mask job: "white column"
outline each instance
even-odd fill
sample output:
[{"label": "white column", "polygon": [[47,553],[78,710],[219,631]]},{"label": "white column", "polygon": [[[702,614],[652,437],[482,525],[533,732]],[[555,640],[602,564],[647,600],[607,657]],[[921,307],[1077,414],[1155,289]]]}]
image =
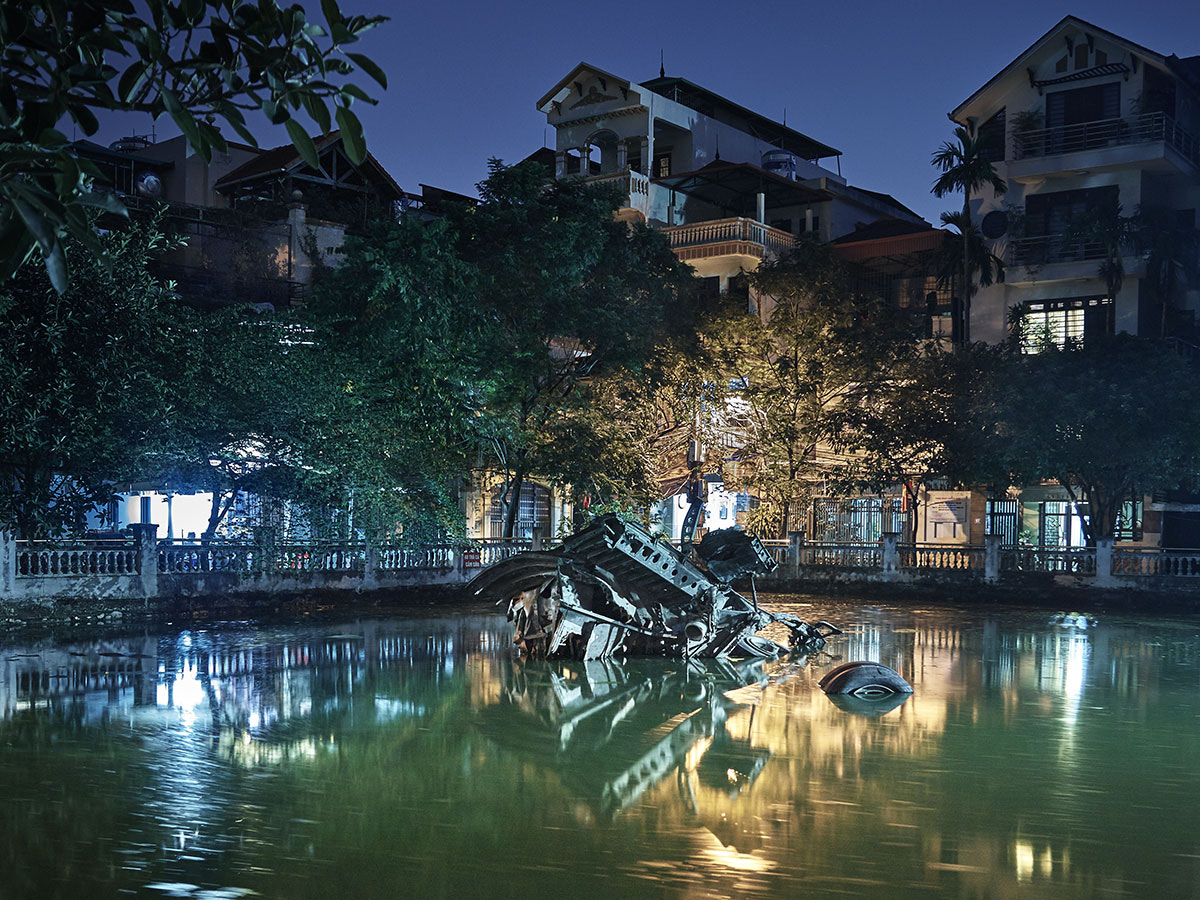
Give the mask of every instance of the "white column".
[{"label": "white column", "polygon": [[557,150],[555,153],[555,177],[560,179],[565,177],[567,173],[567,150]]},{"label": "white column", "polygon": [[627,165],[627,149],[625,141],[618,141],[616,147],[616,165],[618,171],[623,171]]},{"label": "white column", "polygon": [[765,224],[765,193],[760,191],[756,195],[756,219],[760,224]]},{"label": "white column", "polygon": [[17,559],[15,534],[11,532],[0,530],[0,598],[15,596],[16,563]]}]

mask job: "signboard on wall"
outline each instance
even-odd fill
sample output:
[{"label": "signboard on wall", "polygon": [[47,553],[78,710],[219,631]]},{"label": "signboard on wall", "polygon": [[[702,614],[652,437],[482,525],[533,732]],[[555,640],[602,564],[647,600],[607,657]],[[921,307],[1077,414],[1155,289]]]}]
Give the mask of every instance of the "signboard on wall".
[{"label": "signboard on wall", "polygon": [[924,535],[925,542],[948,543],[967,543],[970,535],[970,495],[966,492],[931,492],[926,496]]}]

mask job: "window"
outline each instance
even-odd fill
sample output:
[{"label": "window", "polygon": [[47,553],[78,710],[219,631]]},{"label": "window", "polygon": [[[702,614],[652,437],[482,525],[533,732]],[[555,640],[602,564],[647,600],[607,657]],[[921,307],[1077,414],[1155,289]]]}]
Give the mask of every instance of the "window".
[{"label": "window", "polygon": [[1039,530],[1039,546],[1048,549],[1076,547],[1084,546],[1086,542],[1083,535],[1082,518],[1087,512],[1086,504],[1075,505],[1067,501],[1043,501],[1040,505]]},{"label": "window", "polygon": [[1101,248],[1078,241],[1064,242],[1063,235],[1070,230],[1071,226],[1093,211],[1116,208],[1119,198],[1119,188],[1113,185],[1103,187],[1035,194],[1026,198],[1023,236],[1027,238],[1046,238],[1042,241],[1025,241],[1014,247],[1014,262],[1020,265],[1034,265],[1083,259],[1097,259],[1102,257]]},{"label": "window", "polygon": [[814,525],[814,538],[819,541],[866,543],[876,543],[884,532],[905,533],[909,512],[903,509],[902,498],[887,498],[869,497],[843,499],[831,498],[818,498],[813,501]]},{"label": "window", "polygon": [[669,147],[668,149],[655,153],[653,159],[652,176],[656,178],[663,178],[671,175],[671,161],[672,151]]},{"label": "window", "polygon": [[1117,517],[1114,534],[1115,540],[1138,541],[1142,540],[1143,502],[1139,500],[1130,500],[1123,503]]},{"label": "window", "polygon": [[1052,129],[1079,124],[1117,118],[1120,116],[1120,82],[1114,82],[1074,89],[1046,93],[1046,126]]},{"label": "window", "polygon": [[1097,296],[1043,301],[1029,301],[1024,306],[1025,317],[1022,349],[1023,353],[1036,353],[1046,340],[1062,347],[1069,341],[1079,343],[1086,341],[1087,337],[1114,333],[1114,306],[1111,298]]},{"label": "window", "polygon": [[1089,66],[1089,46],[1085,43],[1080,43],[1075,48],[1074,55],[1075,70],[1087,69]]},{"label": "window", "polygon": [[[535,527],[544,527],[548,529],[550,521],[550,493],[545,487],[525,483],[521,490],[514,537],[531,538]],[[500,495],[500,486],[492,490],[489,513],[489,537],[497,538],[502,537],[505,514],[504,508]]]},{"label": "window", "polygon": [[986,502],[985,534],[992,535],[1001,535],[1001,547],[1008,548],[1016,547],[1018,543],[1020,517],[1019,504],[1017,500],[1009,499],[991,499]]},{"label": "window", "polygon": [[1094,53],[1094,64],[1097,66],[1102,66],[1107,64],[1108,60],[1107,54],[1103,50],[1096,49]]},{"label": "window", "polygon": [[990,162],[1001,162],[1005,159],[1006,109],[1002,108],[978,128],[977,134],[980,156]]},{"label": "window", "polygon": [[1064,56],[1056,62],[1055,69],[1055,73],[1066,73],[1068,68],[1068,56]]}]

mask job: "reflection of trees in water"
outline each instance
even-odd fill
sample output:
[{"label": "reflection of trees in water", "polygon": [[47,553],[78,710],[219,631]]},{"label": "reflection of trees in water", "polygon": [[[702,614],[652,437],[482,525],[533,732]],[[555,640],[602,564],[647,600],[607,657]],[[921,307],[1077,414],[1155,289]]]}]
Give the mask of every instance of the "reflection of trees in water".
[{"label": "reflection of trees in water", "polygon": [[[546,890],[590,895],[577,879],[592,878],[611,895],[653,882],[664,892],[754,893],[792,878],[817,892],[831,883],[872,896],[1091,896],[1112,888],[1143,896],[1186,896],[1195,891],[1178,866],[1200,828],[1200,787],[1195,783],[1198,641],[1193,622],[1147,630],[1108,622],[1086,635],[1049,628],[1032,613],[979,626],[930,612],[870,613],[846,622],[852,635],[831,649],[848,659],[872,648],[912,680],[918,691],[904,706],[878,719],[847,715],[815,688],[824,668],[782,662],[697,670],[669,660],[599,664],[519,664],[503,656],[504,626],[449,620],[402,627],[368,623],[267,633],[231,630],[170,635],[152,644],[142,687],[111,681],[120,698],[137,689],[142,700],[95,713],[109,687],[94,673],[0,722],[0,794],[13,814],[0,827],[4,890],[16,896],[55,896],[64,866],[102,885],[97,894],[146,883],[148,878],[243,885],[288,897],[372,896],[398,884],[420,884],[430,894],[524,896]],[[96,647],[79,646],[80,658],[39,648],[46,665],[103,666]],[[188,721],[180,704],[196,699]]]}]

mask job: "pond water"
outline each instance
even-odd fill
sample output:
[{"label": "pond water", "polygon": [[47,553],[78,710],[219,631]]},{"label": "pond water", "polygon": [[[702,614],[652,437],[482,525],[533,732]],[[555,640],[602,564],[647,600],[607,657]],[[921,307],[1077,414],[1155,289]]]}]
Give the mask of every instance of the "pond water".
[{"label": "pond water", "polygon": [[[591,897],[1152,898],[1200,896],[1200,619],[1106,615],[1088,629],[1055,627],[1045,611],[983,607],[869,605],[821,598],[774,597],[771,605],[843,625],[846,634],[809,659],[695,666],[660,660],[583,664],[526,664],[511,658],[509,625],[489,610],[166,628],[95,639],[0,646],[0,898],[173,897],[204,898]],[[839,708],[816,687],[821,675],[842,660],[880,660],[908,677],[916,694],[890,711]]]}]

